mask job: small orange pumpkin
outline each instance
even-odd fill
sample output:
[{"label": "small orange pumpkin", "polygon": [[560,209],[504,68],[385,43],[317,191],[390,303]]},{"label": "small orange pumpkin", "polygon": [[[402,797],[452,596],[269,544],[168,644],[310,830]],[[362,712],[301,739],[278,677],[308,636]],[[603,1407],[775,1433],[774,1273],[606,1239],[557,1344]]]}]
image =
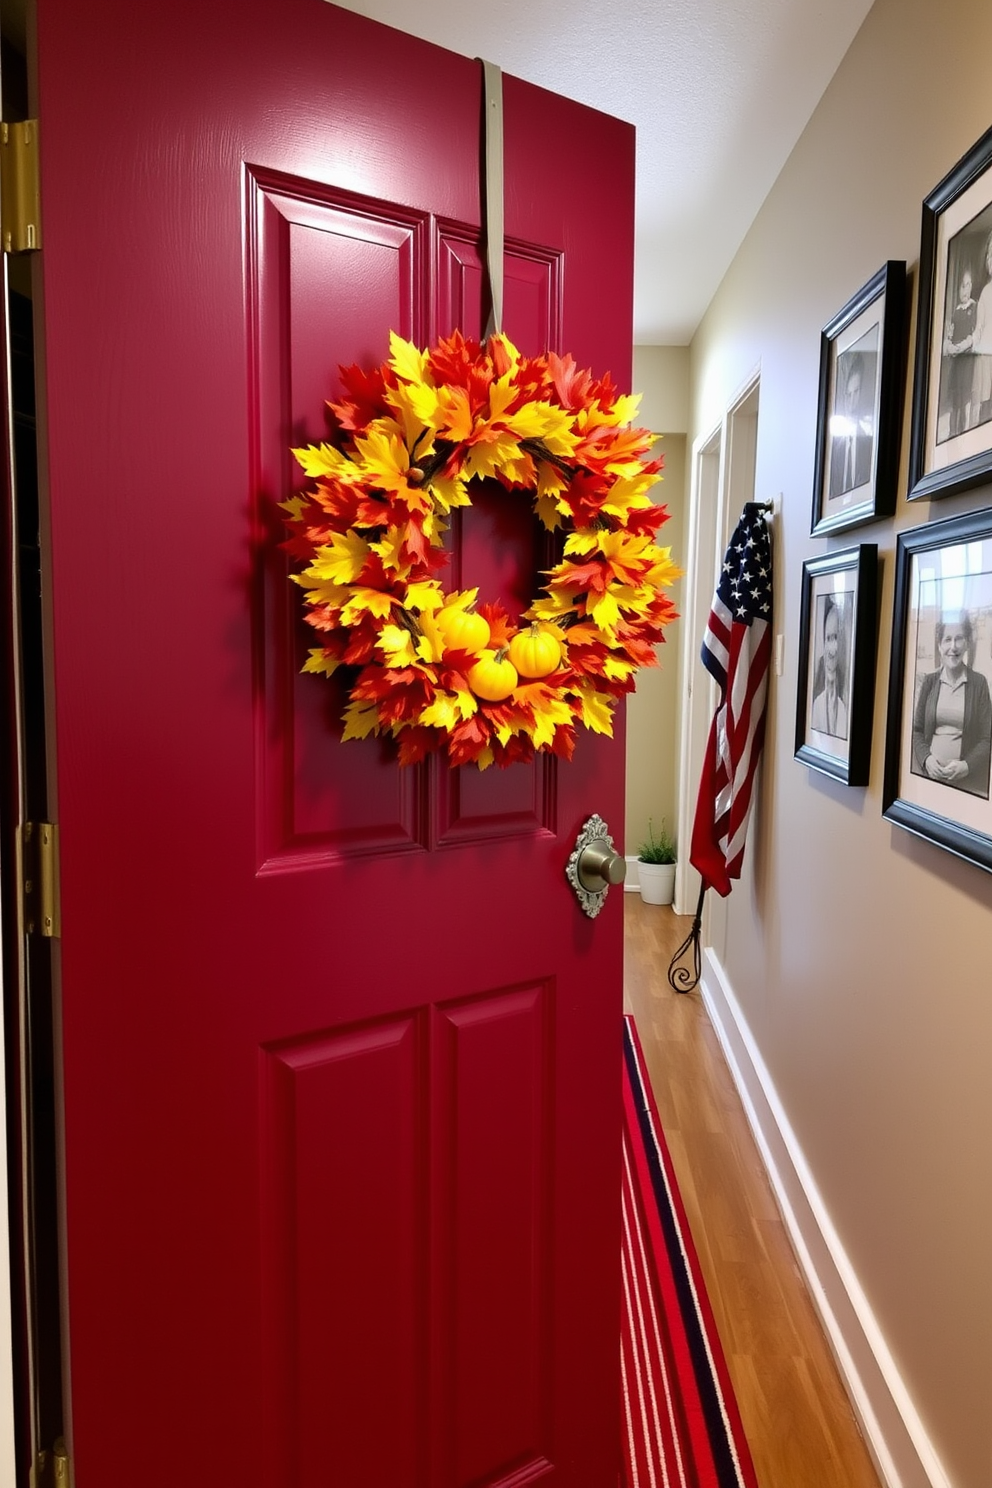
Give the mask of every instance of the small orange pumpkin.
[{"label": "small orange pumpkin", "polygon": [[561,643],[553,628],[535,624],[516,634],[509,643],[509,658],[520,675],[529,678],[541,678],[554,672],[560,663],[562,655]]},{"label": "small orange pumpkin", "polygon": [[490,638],[490,626],[483,616],[462,608],[453,606],[436,611],[435,620],[447,649],[477,654],[481,652],[488,646]]},{"label": "small orange pumpkin", "polygon": [[504,653],[485,648],[477,661],[468,671],[467,678],[471,690],[479,697],[487,701],[501,701],[511,694],[519,680],[517,670]]}]

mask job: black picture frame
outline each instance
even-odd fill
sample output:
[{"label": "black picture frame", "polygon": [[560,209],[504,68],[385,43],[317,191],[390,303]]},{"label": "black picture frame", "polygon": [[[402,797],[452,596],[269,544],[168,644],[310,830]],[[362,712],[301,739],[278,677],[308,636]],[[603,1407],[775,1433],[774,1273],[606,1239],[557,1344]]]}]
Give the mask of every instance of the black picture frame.
[{"label": "black picture frame", "polygon": [[877,544],[865,544],[804,562],[801,600],[795,759],[850,786],[866,786],[869,777],[877,648]]},{"label": "black picture frame", "polygon": [[888,260],[821,331],[818,399],[811,534],[825,536],[894,514],[896,500],[905,360],[906,262]]},{"label": "black picture frame", "polygon": [[[887,820],[992,873],[992,800],[989,795],[992,748],[992,509],[983,509],[900,533],[897,540],[892,654],[888,695],[882,814]],[[949,677],[945,704],[941,696],[940,678],[948,670],[957,674],[962,664],[966,675]],[[956,706],[953,700],[959,690],[962,698]]]},{"label": "black picture frame", "polygon": [[[910,500],[946,496],[984,483],[992,474],[992,154],[992,128],[962,158],[923,202],[921,235],[920,282],[912,409],[908,496]],[[971,284],[966,295],[965,275]]]}]

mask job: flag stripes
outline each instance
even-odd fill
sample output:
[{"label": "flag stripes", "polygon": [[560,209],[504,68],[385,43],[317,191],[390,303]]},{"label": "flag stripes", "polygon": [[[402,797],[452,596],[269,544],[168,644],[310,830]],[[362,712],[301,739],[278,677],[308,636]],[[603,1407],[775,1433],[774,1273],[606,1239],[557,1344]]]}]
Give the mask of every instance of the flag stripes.
[{"label": "flag stripes", "polygon": [[771,552],[764,511],[755,503],[747,503],[727,550],[701,647],[701,661],[720,686],[720,699],[712,722],[702,768],[689,859],[701,874],[704,889],[713,886],[722,896],[729,894],[732,879],[739,877],[753,797],[754,778],[762,748],[772,637]]}]

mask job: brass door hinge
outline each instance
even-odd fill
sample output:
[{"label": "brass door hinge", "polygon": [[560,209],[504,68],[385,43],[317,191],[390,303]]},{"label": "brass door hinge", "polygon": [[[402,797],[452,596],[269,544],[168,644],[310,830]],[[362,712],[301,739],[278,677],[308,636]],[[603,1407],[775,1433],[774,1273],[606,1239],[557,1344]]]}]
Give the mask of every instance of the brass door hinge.
[{"label": "brass door hinge", "polygon": [[60,1437],[56,1441],[53,1451],[43,1450],[38,1453],[31,1473],[31,1488],[72,1488],[71,1461],[67,1453],[64,1440]]},{"label": "brass door hinge", "polygon": [[0,238],[4,253],[16,253],[35,251],[41,247],[38,141],[38,124],[35,119],[18,122],[0,124]]},{"label": "brass door hinge", "polygon": [[24,929],[29,934],[36,934],[48,938],[57,938],[61,935],[60,914],[60,888],[58,842],[58,829],[55,824],[25,822],[21,829],[21,868],[23,896]]}]

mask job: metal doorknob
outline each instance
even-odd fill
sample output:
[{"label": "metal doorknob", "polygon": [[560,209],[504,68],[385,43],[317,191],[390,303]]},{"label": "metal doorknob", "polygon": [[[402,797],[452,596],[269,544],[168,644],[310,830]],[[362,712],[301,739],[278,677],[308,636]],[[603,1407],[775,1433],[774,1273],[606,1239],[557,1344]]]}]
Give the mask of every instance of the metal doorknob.
[{"label": "metal doorknob", "polygon": [[622,883],[626,874],[626,860],[616,852],[605,821],[596,814],[587,820],[578,836],[566,868],[566,875],[584,913],[591,918],[598,914],[604,903],[610,886]]},{"label": "metal doorknob", "polygon": [[624,881],[627,867],[625,859],[614,851],[605,839],[598,839],[582,849],[578,857],[577,870],[580,883],[588,892],[602,892],[611,885],[618,885]]}]

